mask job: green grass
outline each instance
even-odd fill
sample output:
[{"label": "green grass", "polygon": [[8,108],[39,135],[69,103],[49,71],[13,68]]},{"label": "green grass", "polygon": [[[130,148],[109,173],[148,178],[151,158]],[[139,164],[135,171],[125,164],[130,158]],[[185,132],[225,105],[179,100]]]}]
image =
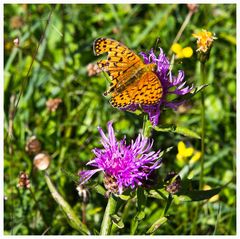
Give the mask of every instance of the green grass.
[{"label": "green grass", "polygon": [[[93,55],[92,44],[95,39],[103,36],[113,38],[124,43],[136,52],[147,51],[156,46],[156,42],[167,53],[188,13],[187,5],[157,4],[142,5],[138,4],[114,5],[110,4],[94,5],[28,5],[4,4],[4,185],[4,196],[7,198],[4,203],[4,231],[6,235],[37,235],[45,233],[49,235],[78,235],[80,232],[71,227],[59,205],[53,199],[44,177],[44,172],[38,171],[33,167],[33,158],[25,150],[26,140],[35,134],[42,144],[42,150],[49,153],[52,159],[48,173],[58,191],[69,204],[81,221],[83,204],[76,190],[76,185],[72,178],[61,169],[76,174],[94,156],[91,150],[96,147],[101,147],[97,125],[106,129],[106,125],[109,120],[113,121],[119,139],[126,135],[128,139],[135,138],[142,127],[143,116],[121,111],[111,106],[103,94],[107,86],[107,82],[103,74],[88,77],[87,65],[101,59]],[[217,4],[207,5],[201,4],[190,20],[181,36],[179,43],[184,46],[190,46],[196,51],[196,41],[191,34],[203,29],[216,33],[217,38],[211,50],[210,58],[206,65],[206,81],[209,85],[204,89],[206,110],[206,121],[204,182],[214,188],[228,184],[220,193],[217,201],[186,202],[175,197],[167,213],[167,222],[161,225],[154,233],[158,235],[164,234],[179,235],[199,234],[204,235],[236,235],[236,74],[236,4]],[[153,132],[154,148],[163,150],[174,145],[172,150],[164,155],[164,166],[158,171],[160,178],[164,179],[167,173],[171,171],[181,172],[182,168],[176,163],[177,145],[180,140],[189,143],[197,150],[201,151],[201,140],[184,136],[175,132]],[[199,93],[191,99],[185,112],[166,110],[161,114],[160,125],[173,124],[188,128],[201,135],[201,99]],[[101,194],[90,188],[90,197],[86,207],[86,218],[87,226],[94,235],[99,233],[107,199]],[[144,235],[152,224],[162,215],[166,201],[150,197],[146,203],[144,220],[139,222],[135,234]],[[183,68],[188,85],[201,86],[200,73],[200,66],[195,52],[191,58],[178,60],[173,67],[174,73]],[[133,199],[119,209],[119,214],[124,220],[124,229],[114,228],[115,234],[131,234],[131,222],[136,212],[136,203]],[[16,187],[20,170],[28,172],[31,183],[31,191]],[[61,98],[62,102],[56,112],[49,112],[45,104],[49,98]],[[199,181],[201,165],[198,161],[185,177],[190,177]],[[18,48],[14,47],[12,40],[19,36],[20,44]],[[18,107],[14,107],[20,94]],[[94,180],[101,182],[100,176]]]}]

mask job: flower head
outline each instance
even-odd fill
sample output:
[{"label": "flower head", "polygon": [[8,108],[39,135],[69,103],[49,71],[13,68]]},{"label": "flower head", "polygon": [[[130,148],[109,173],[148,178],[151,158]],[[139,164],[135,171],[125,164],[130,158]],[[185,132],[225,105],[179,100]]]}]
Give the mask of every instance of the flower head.
[{"label": "flower head", "polygon": [[163,91],[162,96],[160,100],[157,104],[153,105],[141,105],[133,104],[124,108],[120,108],[123,110],[127,110],[134,111],[139,108],[141,109],[149,115],[149,118],[153,126],[155,126],[158,124],[160,113],[161,107],[166,106],[164,107],[169,107],[176,110],[178,106],[185,102],[184,101],[176,102],[175,99],[169,101],[167,98],[168,95],[176,95],[174,96],[184,95],[190,92],[194,87],[185,86],[186,82],[184,80],[184,71],[180,70],[177,76],[173,75],[170,69],[170,63],[169,61],[163,52],[163,51],[160,47],[160,53],[157,58],[152,48],[149,53],[142,52],[140,53],[143,57],[145,63],[148,64],[153,63],[157,65],[156,73],[162,86]]},{"label": "flower head", "polygon": [[140,133],[134,142],[134,140],[127,146],[125,138],[118,142],[115,136],[114,131],[112,126],[112,122],[108,122],[108,137],[104,134],[103,130],[99,127],[98,129],[101,136],[101,142],[104,148],[103,149],[95,148],[93,151],[96,157],[86,164],[95,167],[95,169],[82,171],[79,173],[81,185],[87,181],[96,173],[100,171],[104,172],[104,182],[107,189],[112,192],[121,194],[125,189],[130,188],[134,189],[138,186],[142,185],[144,181],[148,179],[153,170],[158,169],[161,165],[161,160],[158,160],[160,151],[150,151],[154,142],[144,137]]},{"label": "flower head", "polygon": [[191,47],[187,47],[183,48],[182,47],[179,43],[174,43],[171,48],[171,50],[175,53],[177,58],[179,59],[184,58],[190,58],[192,56],[193,52],[192,48]]},{"label": "flower head", "polygon": [[187,147],[185,143],[182,141],[181,140],[178,144],[178,153],[176,157],[177,158],[177,162],[179,166],[183,166],[188,160],[191,156],[191,159],[189,161],[190,164],[197,162],[201,157],[201,152],[197,151],[192,147]]},{"label": "flower head", "polygon": [[212,32],[209,32],[205,30],[202,30],[202,31],[196,34],[192,34],[193,36],[193,37],[197,38],[197,44],[198,48],[197,51],[205,53],[210,50],[211,47],[214,40],[217,39]]}]

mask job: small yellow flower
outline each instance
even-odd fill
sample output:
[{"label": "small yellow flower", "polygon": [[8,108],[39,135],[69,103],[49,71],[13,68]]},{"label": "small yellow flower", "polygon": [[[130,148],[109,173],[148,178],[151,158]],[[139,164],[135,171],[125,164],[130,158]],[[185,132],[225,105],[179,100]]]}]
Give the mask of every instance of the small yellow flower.
[{"label": "small yellow flower", "polygon": [[202,153],[201,155],[201,152],[197,151],[195,152],[194,153],[194,154],[192,158],[190,159],[190,163],[194,163],[198,161],[201,157]]},{"label": "small yellow flower", "polygon": [[182,47],[179,43],[174,43],[171,48],[171,50],[175,53],[177,58],[179,59],[184,58],[190,58],[192,56],[193,52],[192,48],[191,47],[187,47],[183,48]]},{"label": "small yellow flower", "polygon": [[197,38],[197,43],[198,49],[196,50],[204,53],[205,53],[210,49],[212,44],[215,39],[217,39],[213,33],[211,32],[209,32],[203,29],[202,31],[196,34],[192,34],[193,37]]},{"label": "small yellow flower", "polygon": [[176,54],[182,50],[182,46],[178,43],[174,43],[171,47],[171,49],[175,54],[176,52]]},{"label": "small yellow flower", "polygon": [[178,153],[176,157],[178,158],[176,159],[180,161],[180,165],[182,161],[183,162],[184,162],[186,158],[192,156],[192,155],[194,151],[195,150],[191,147],[189,147],[187,148],[183,141],[180,141],[178,144]]},{"label": "small yellow flower", "polygon": [[192,48],[190,47],[186,47],[182,49],[183,56],[186,58],[190,58],[192,56],[193,52]]}]

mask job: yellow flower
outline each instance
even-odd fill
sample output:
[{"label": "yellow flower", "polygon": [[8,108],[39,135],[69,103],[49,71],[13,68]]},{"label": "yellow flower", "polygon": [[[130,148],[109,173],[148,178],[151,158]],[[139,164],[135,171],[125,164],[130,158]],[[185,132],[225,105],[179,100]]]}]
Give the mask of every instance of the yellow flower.
[{"label": "yellow flower", "polygon": [[194,153],[194,154],[192,158],[190,159],[190,163],[194,163],[198,161],[201,157],[202,153],[201,155],[201,152],[197,151],[195,152]]},{"label": "yellow flower", "polygon": [[217,39],[213,33],[211,32],[209,32],[203,29],[202,31],[196,34],[192,34],[193,36],[193,37],[197,38],[197,43],[198,49],[196,50],[204,53],[205,53],[210,49],[212,44],[215,39]]},{"label": "yellow flower", "polygon": [[178,59],[183,58],[190,58],[192,56],[193,52],[192,48],[191,47],[187,47],[183,48],[182,47],[179,43],[174,43],[171,48],[171,49],[176,55],[176,56]]},{"label": "yellow flower", "polygon": [[187,148],[183,141],[180,141],[178,144],[178,153],[176,157],[178,158],[176,159],[180,161],[180,164],[185,161],[186,158],[192,156],[192,155],[194,151],[195,150],[191,147],[189,147]]},{"label": "yellow flower", "polygon": [[192,48],[190,47],[186,47],[182,49],[183,56],[186,58],[190,58],[192,56],[193,52]]}]

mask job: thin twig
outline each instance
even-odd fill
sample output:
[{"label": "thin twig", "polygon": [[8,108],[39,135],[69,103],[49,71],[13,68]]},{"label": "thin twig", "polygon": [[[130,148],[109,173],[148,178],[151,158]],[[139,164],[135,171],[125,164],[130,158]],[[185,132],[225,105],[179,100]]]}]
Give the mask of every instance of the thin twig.
[{"label": "thin twig", "polygon": [[[10,103],[8,116],[9,116],[8,134],[9,136],[9,147],[10,163],[12,169],[13,167],[13,156],[14,152],[13,145],[13,126],[14,108],[14,103],[16,96],[14,95],[13,94],[10,98]],[[14,221],[14,216],[13,218],[14,212],[14,206],[12,202],[11,207],[10,213],[11,223],[10,221],[11,227],[11,235],[13,235]],[[10,170],[10,182],[14,181],[13,180],[13,177],[12,170]],[[13,198],[13,188],[12,186],[10,191],[11,197],[11,201]]]},{"label": "thin twig", "polygon": [[[175,38],[172,43],[172,45],[177,42],[178,42],[182,34],[189,22],[193,14],[193,11],[189,11],[189,12],[184,21]],[[168,55],[170,55],[172,51],[170,47],[169,53],[168,51]]]},{"label": "thin twig", "polygon": [[53,11],[55,7],[53,6],[50,12],[44,29],[38,44],[36,49],[34,53],[33,54],[31,63],[25,78],[24,79],[22,83],[22,86],[19,94],[15,104],[13,115],[13,120],[14,120],[18,107],[20,100],[20,99],[27,84],[29,80],[29,76],[34,62],[38,52],[41,44],[44,38],[45,38],[45,34],[51,18]]}]

